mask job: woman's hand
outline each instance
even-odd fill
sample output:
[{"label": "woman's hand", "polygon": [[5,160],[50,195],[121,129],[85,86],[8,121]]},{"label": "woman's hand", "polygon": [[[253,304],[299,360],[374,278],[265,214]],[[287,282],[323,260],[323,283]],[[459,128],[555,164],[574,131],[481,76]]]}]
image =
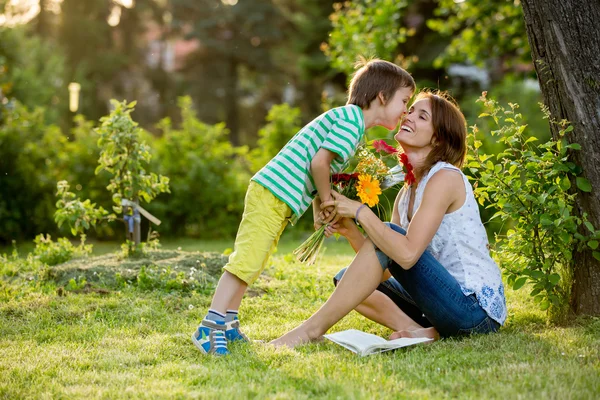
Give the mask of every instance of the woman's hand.
[{"label": "woman's hand", "polygon": [[327,238],[334,234],[339,234],[345,237],[348,237],[357,231],[358,231],[358,226],[354,223],[353,219],[344,217],[334,224],[328,225],[325,229],[324,233]]},{"label": "woman's hand", "polygon": [[[357,210],[363,204],[359,202],[351,200],[340,194],[334,191],[331,191],[331,195],[334,199],[321,203],[320,207],[323,210],[329,207],[333,206],[336,212],[336,217],[341,217],[354,218]],[[335,224],[338,220],[334,220],[331,224]]]}]

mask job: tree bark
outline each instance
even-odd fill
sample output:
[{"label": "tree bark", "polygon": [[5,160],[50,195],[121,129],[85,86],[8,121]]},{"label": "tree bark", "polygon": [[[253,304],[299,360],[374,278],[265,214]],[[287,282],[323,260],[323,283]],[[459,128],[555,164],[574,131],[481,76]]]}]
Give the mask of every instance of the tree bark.
[{"label": "tree bark", "polygon": [[227,73],[225,92],[225,103],[226,125],[230,132],[229,138],[232,144],[238,147],[241,143],[239,124],[238,95],[237,91],[239,78],[238,73],[238,62],[232,55],[226,59],[227,70],[226,75]]},{"label": "tree bark", "polygon": [[50,0],[39,0],[39,4],[40,10],[35,20],[35,33],[41,37],[46,37],[50,35],[49,22],[49,13],[47,9],[47,5]]},{"label": "tree bark", "polygon": [[[567,138],[569,142],[581,144],[582,150],[571,153],[572,160],[583,168],[583,176],[587,178],[592,186],[592,191],[588,193],[578,192],[577,205],[580,214],[587,213],[588,218],[596,229],[600,228],[600,30],[600,0],[521,0],[533,60],[546,104],[549,108],[552,117],[557,120],[568,119],[574,128]],[[591,251],[574,253],[574,280],[572,290],[571,303],[574,313],[600,316],[600,262],[593,257]],[[557,138],[557,127],[551,123],[552,135]]]}]

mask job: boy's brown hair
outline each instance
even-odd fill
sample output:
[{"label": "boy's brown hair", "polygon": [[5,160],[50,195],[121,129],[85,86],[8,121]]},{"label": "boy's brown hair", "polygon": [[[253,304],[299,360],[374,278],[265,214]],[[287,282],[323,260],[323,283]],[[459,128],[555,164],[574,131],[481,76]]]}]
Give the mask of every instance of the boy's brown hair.
[{"label": "boy's brown hair", "polygon": [[356,65],[357,70],[353,76],[349,86],[347,104],[357,105],[363,109],[368,109],[372,101],[382,92],[385,102],[391,99],[398,89],[405,87],[409,87],[414,91],[416,87],[415,83],[411,75],[404,69],[390,62],[378,59],[374,59],[368,60],[361,58]]}]

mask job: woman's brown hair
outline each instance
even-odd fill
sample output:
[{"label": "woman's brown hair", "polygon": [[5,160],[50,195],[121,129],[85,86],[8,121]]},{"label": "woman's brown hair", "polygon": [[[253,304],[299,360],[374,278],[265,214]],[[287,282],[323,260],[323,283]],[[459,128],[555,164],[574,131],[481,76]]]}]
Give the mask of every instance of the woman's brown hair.
[{"label": "woman's brown hair", "polygon": [[428,155],[423,166],[417,171],[418,175],[423,176],[434,165],[440,161],[446,162],[455,166],[461,168],[464,162],[467,151],[467,145],[466,141],[467,131],[467,127],[465,118],[453,98],[446,92],[423,90],[416,97],[415,102],[424,99],[429,99],[432,113],[432,122],[434,135],[432,139],[433,149]]}]

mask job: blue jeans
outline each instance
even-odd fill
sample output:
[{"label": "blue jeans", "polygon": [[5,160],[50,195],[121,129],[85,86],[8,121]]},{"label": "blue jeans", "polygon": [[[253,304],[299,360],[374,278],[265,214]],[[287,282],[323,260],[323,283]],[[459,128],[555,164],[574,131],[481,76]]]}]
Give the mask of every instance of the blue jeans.
[{"label": "blue jeans", "polygon": [[[429,252],[425,251],[415,265],[408,270],[404,269],[376,247],[376,253],[383,269],[389,269],[393,277],[381,283],[377,289],[388,296],[408,316],[423,327],[435,327],[441,336],[445,337],[495,332],[499,329],[500,324],[489,317],[479,304],[475,294],[467,295],[463,293],[459,284],[455,279]],[[387,223],[390,228],[405,235],[405,230],[398,225]],[[334,278],[334,285],[341,279],[346,269],[344,267]]]}]

